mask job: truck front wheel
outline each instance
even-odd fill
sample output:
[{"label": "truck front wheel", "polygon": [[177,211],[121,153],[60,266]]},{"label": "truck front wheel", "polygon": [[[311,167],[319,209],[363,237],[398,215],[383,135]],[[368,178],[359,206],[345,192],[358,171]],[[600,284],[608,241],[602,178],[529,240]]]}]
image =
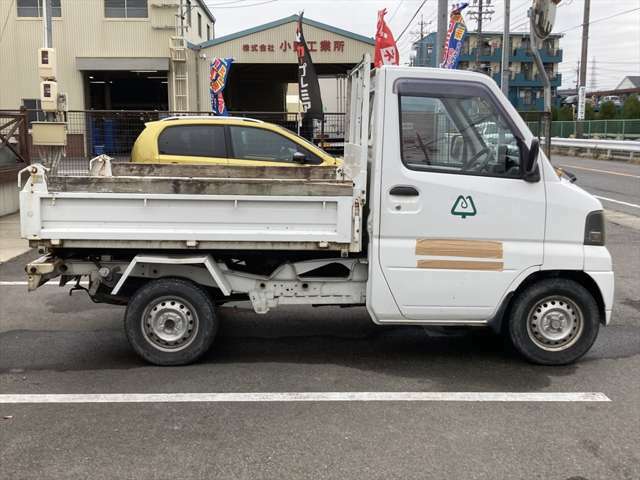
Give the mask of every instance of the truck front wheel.
[{"label": "truck front wheel", "polygon": [[593,297],[582,285],[570,279],[554,278],[540,281],[527,287],[514,298],[514,303],[509,321],[509,337],[516,350],[531,362],[546,365],[562,365],[572,363],[581,357],[591,348],[598,334],[600,315],[597,305]]},{"label": "truck front wheel", "polygon": [[186,280],[175,278],[165,278],[149,282],[138,290],[130,300],[125,313],[124,324],[127,337],[134,350],[148,362],[158,365],[184,365],[195,361],[209,349],[217,332],[218,324],[213,304],[206,292],[196,285]]}]

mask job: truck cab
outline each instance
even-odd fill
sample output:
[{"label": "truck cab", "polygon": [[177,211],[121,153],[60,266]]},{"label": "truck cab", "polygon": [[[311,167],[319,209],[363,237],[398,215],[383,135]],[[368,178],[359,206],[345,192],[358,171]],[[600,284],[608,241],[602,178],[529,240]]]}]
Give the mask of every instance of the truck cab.
[{"label": "truck cab", "polygon": [[[525,317],[513,341],[524,343],[525,355],[542,362],[562,357],[587,336],[589,347],[596,336],[588,330],[610,321],[613,299],[613,276],[611,258],[605,246],[603,208],[599,201],[579,187],[559,177],[523,120],[490,77],[478,73],[427,68],[383,67],[376,70],[371,80],[367,141],[370,170],[369,193],[369,278],[366,303],[373,320],[380,324],[409,323],[447,325],[488,325],[517,314]],[[586,317],[595,305],[596,325],[589,328]]]}]

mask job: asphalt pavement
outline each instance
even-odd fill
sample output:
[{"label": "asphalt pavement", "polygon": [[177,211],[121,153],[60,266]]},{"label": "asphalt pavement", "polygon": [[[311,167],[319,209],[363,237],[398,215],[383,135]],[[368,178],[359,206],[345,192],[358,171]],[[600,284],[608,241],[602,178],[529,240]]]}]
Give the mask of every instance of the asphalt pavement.
[{"label": "asphalt pavement", "polygon": [[[452,336],[432,333],[413,327],[376,327],[362,308],[281,308],[263,317],[243,310],[223,309],[221,331],[210,353],[199,363],[185,367],[151,367],[132,354],[122,330],[123,307],[94,304],[81,292],[69,297],[65,290],[50,285],[28,294],[25,286],[6,283],[24,281],[22,266],[35,255],[32,251],[0,266],[0,394],[218,393],[339,392],[602,392],[609,402],[380,401],[127,403],[49,404],[0,404],[0,479],[210,479],[214,478],[279,479],[289,478],[374,479],[640,479],[640,229],[628,227],[640,216],[640,208],[602,201],[608,211],[617,212],[624,221],[608,223],[608,241],[616,272],[616,299],[612,325],[602,329],[594,347],[582,361],[567,367],[540,367],[523,362],[499,337],[478,329]],[[578,176],[578,184],[597,195],[640,206],[640,165],[562,157],[553,160]]]},{"label": "asphalt pavement", "polygon": [[584,158],[553,156],[551,161],[555,166],[559,166],[572,173],[577,177],[576,183],[599,198],[606,209],[622,212],[640,217],[640,164],[612,161],[593,160]]}]

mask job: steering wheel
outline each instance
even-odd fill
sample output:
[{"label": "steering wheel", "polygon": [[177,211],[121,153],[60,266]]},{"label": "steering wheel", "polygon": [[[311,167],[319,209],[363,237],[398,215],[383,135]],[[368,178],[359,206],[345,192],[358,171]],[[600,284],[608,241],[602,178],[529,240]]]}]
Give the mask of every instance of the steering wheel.
[{"label": "steering wheel", "polygon": [[[462,169],[464,171],[470,171],[477,163],[478,168],[474,170],[479,172],[483,172],[486,168],[489,163],[493,158],[493,154],[490,148],[485,146],[470,158],[468,162],[466,162]],[[479,162],[478,163],[478,159],[481,155],[486,153],[487,154],[485,159]]]}]

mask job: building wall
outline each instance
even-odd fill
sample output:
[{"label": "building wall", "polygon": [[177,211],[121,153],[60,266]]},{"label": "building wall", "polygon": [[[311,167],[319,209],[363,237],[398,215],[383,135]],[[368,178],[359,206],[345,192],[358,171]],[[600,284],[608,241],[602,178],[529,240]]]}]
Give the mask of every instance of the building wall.
[{"label": "building wall", "polygon": [[[148,19],[123,19],[104,18],[104,0],[61,0],[62,18],[53,18],[53,44],[57,53],[59,91],[68,95],[70,109],[81,109],[85,108],[82,75],[76,65],[76,57],[140,57],[144,58],[169,57],[169,37],[175,34],[176,16],[180,0],[148,0]],[[39,98],[39,79],[37,71],[37,50],[43,46],[42,18],[17,17],[16,2],[1,0],[0,5],[0,18],[9,18],[0,47],[0,109],[11,109],[19,107],[23,98]]]},{"label": "building wall", "polygon": [[[200,1],[196,0],[191,0],[191,25],[188,24],[188,18],[186,14],[187,8],[187,0],[182,0],[183,11],[185,12],[185,17],[184,24],[186,28],[185,31],[185,37],[190,43],[197,44],[207,41],[207,31],[206,26],[209,25],[211,30],[212,40],[215,36],[215,23],[207,14]],[[175,6],[168,8],[177,14],[180,7],[180,0],[171,0],[168,2],[162,2],[157,0],[153,0],[159,3],[172,4]],[[202,21],[202,31],[200,36],[198,33],[198,14],[200,14]],[[171,24],[172,28],[174,27],[176,20],[174,19]]]},{"label": "building wall", "polygon": [[[233,58],[235,64],[249,64],[253,63],[268,64],[297,64],[297,59],[292,47],[295,36],[296,21],[291,22],[227,41],[220,39],[221,43],[203,47],[197,55],[189,56],[192,62],[197,61],[200,74],[199,91],[200,104],[196,104],[195,94],[190,99],[191,109],[208,111],[210,107],[209,86],[209,65],[213,57]],[[309,24],[304,24],[304,35],[310,49],[316,49],[311,54],[314,64],[356,64],[360,62],[364,54],[368,53],[373,59],[374,51],[374,46]],[[193,72],[195,82],[195,65],[190,65],[190,76]],[[328,95],[336,96],[332,90]],[[326,50],[321,51],[322,44]]]}]

